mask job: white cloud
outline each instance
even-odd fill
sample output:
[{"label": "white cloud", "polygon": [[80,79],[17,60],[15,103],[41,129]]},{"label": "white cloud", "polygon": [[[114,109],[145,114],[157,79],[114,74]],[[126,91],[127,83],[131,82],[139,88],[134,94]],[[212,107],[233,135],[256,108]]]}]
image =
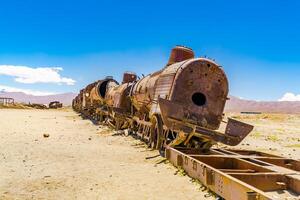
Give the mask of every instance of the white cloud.
[{"label": "white cloud", "polygon": [[0,75],[5,75],[15,77],[15,81],[17,82],[29,84],[38,83],[54,83],[61,84],[74,85],[76,81],[70,78],[63,77],[58,73],[64,69],[57,67],[43,67],[33,68],[26,66],[3,65],[0,65]]},{"label": "white cloud", "polygon": [[26,94],[37,96],[44,96],[51,95],[56,94],[52,92],[38,91],[26,89],[16,88],[8,86],[2,85],[0,85],[0,92],[22,92]]},{"label": "white cloud", "polygon": [[299,95],[289,92],[286,93],[282,96],[284,97],[282,97],[277,101],[300,101],[300,94],[297,94]]}]

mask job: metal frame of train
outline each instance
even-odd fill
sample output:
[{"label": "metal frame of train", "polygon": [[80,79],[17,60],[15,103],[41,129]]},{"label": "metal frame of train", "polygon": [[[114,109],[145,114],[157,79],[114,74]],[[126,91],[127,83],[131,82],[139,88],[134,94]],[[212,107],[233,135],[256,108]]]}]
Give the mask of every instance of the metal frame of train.
[{"label": "metal frame of train", "polygon": [[85,115],[101,122],[106,122],[118,129],[127,129],[137,132],[152,148],[159,149],[163,149],[167,145],[174,147],[177,146],[183,146],[204,149],[209,149],[214,143],[219,142],[229,145],[236,145],[242,141],[254,127],[230,118],[229,117],[225,133],[221,133],[217,131],[223,119],[223,112],[228,93],[228,83],[227,78],[221,66],[209,59],[205,58],[195,58],[194,53],[190,48],[180,46],[176,46],[172,51],[167,65],[162,69],[138,80],[136,74],[129,72],[124,73],[122,84],[120,84],[110,76],[86,86],[73,101],[73,109]]},{"label": "metal frame of train", "polygon": [[[123,129],[138,136],[152,148],[160,150],[174,165],[184,168],[190,176],[198,179],[210,189],[225,199],[282,199],[286,195],[291,199],[299,199],[300,187],[300,161],[288,159],[255,151],[240,151],[224,149],[211,149],[212,145],[218,143],[234,146],[240,143],[252,130],[254,126],[229,118],[225,123],[223,113],[228,94],[228,80],[221,66],[212,60],[205,58],[196,58],[192,49],[182,46],[177,46],[172,49],[167,65],[160,70],[139,79],[135,73],[129,72],[124,73],[121,85],[111,77],[96,81],[86,86],[75,98],[72,103],[73,109],[84,116],[101,123],[104,123],[118,130]],[[221,121],[226,124],[223,132],[219,131]]]}]

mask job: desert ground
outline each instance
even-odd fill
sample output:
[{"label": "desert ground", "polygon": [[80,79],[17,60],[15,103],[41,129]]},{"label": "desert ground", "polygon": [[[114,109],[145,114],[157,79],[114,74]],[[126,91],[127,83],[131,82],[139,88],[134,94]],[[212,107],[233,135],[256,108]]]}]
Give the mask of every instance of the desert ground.
[{"label": "desert ground", "polygon": [[[0,144],[1,148],[0,155],[0,199],[123,199],[215,199],[210,192],[204,190],[200,183],[190,178],[170,164],[155,151],[148,150],[143,143],[130,136],[126,137],[104,126],[94,125],[90,120],[84,120],[77,114],[70,109],[52,110],[20,109],[0,109]],[[229,112],[228,116],[256,125],[255,129],[237,148],[257,150],[296,159],[300,159],[300,115],[265,114],[255,115],[243,115]],[[228,148],[223,145],[216,146]]]},{"label": "desert ground", "polygon": [[167,162],[155,151],[151,151],[145,147],[143,143],[131,137],[122,136],[105,127],[100,127],[93,124],[88,120],[84,120],[70,109],[56,110],[12,109],[0,109],[0,144],[1,148],[0,157],[0,199],[104,199],[207,199],[214,199],[209,192],[203,190],[200,184],[188,177]]},{"label": "desert ground", "polygon": [[280,156],[288,158],[296,159],[300,159],[300,115],[290,114],[240,114],[230,113],[226,116],[254,125],[254,129],[245,139],[242,143],[234,148],[256,150]]}]

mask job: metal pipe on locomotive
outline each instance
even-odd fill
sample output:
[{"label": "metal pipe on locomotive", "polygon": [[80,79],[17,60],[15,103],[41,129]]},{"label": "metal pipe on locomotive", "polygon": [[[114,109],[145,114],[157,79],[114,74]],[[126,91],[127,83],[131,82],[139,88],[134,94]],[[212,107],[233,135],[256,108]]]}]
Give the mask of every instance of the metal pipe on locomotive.
[{"label": "metal pipe on locomotive", "polygon": [[181,46],[176,46],[172,51],[167,65],[163,68],[138,80],[136,74],[128,72],[124,73],[122,85],[110,77],[95,82],[83,88],[73,101],[72,105],[74,110],[81,113],[84,117],[89,117],[102,123],[106,123],[117,129],[127,129],[136,133],[153,148],[163,150],[166,145],[173,146],[181,146],[200,149],[208,149],[214,144],[218,142],[233,146],[238,144],[254,129],[251,125],[229,118],[224,133],[217,131],[223,119],[223,113],[228,94],[228,80],[221,66],[209,59],[205,58],[195,58],[193,50],[189,48]]}]

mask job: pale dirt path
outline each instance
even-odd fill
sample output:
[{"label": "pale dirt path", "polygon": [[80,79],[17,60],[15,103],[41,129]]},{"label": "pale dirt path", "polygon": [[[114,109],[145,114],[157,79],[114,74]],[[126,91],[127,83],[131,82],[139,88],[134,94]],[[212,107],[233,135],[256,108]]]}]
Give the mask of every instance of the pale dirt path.
[{"label": "pale dirt path", "polygon": [[[89,120],[83,120],[71,110],[58,111],[54,110],[15,110],[1,109],[0,114],[1,118],[0,123],[0,199],[121,199],[215,199],[203,197],[208,193],[199,191],[199,185],[192,183],[190,177],[175,175],[177,169],[167,163],[157,164],[162,158],[145,159],[146,157],[155,156],[157,152],[147,150],[140,142],[130,137],[113,136],[111,132],[94,125]],[[43,138],[44,133],[50,134],[50,138]]]}]

